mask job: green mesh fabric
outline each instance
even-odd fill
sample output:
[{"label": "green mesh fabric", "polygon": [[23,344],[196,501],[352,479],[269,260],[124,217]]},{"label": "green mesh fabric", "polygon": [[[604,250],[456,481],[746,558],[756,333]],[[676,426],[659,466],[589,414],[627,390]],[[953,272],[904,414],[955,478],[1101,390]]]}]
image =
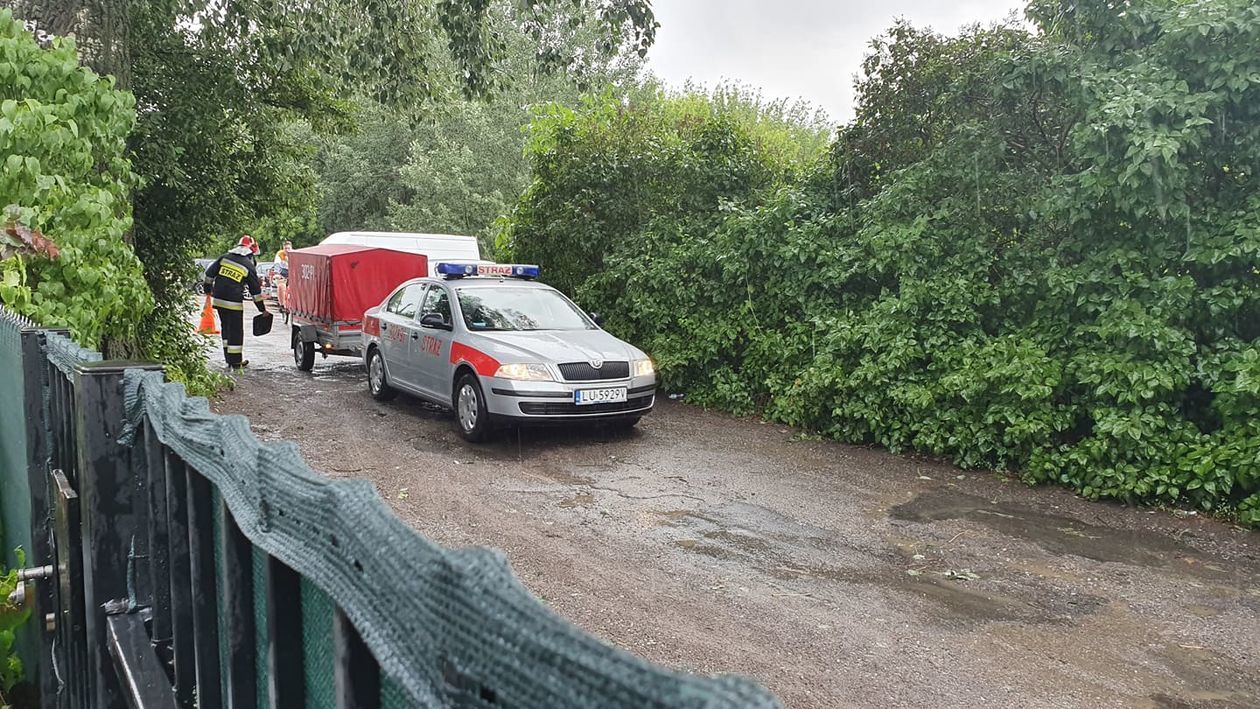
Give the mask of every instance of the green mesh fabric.
[{"label": "green mesh fabric", "polygon": [[395,681],[385,676],[381,683],[380,703],[381,709],[409,709],[413,706],[407,698],[405,690]]},{"label": "green mesh fabric", "polygon": [[[730,676],[700,677],[663,669],[605,643],[571,625],[539,602],[515,577],[501,552],[482,548],[449,550],[435,544],[396,518],[366,480],[333,480],[306,467],[294,443],[262,443],[252,435],[245,417],[215,415],[203,398],[187,398],[182,385],[164,382],[160,373],[129,370],[124,377],[128,427],[132,432],[145,416],[160,441],[216,485],[241,530],[255,546],[255,578],[262,578],[262,550],[290,566],[330,600],[345,610],[379,663],[387,687],[396,687],[408,706],[505,705],[524,707],[778,707],[774,696],[748,679]],[[265,686],[265,612],[261,584],[256,585],[255,607],[259,634],[260,688]]]},{"label": "green mesh fabric", "polygon": [[268,699],[268,664],[267,618],[268,606],[266,594],[266,584],[262,582],[265,577],[266,555],[256,545],[252,549],[252,569],[254,605],[255,645],[255,659],[257,683],[257,706],[262,707],[270,706]]},{"label": "green mesh fabric", "polygon": [[306,579],[301,578],[301,600],[303,627],[302,645],[307,709],[335,709],[333,626],[334,606],[328,596]]}]

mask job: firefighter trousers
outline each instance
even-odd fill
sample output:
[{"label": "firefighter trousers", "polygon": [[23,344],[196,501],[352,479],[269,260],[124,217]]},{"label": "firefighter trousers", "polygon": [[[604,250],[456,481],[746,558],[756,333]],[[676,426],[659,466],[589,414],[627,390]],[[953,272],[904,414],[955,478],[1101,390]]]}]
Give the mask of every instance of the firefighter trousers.
[{"label": "firefighter trousers", "polygon": [[236,309],[221,307],[216,307],[220,322],[221,334],[225,361],[229,367],[239,367],[242,361],[243,347],[243,308]]}]

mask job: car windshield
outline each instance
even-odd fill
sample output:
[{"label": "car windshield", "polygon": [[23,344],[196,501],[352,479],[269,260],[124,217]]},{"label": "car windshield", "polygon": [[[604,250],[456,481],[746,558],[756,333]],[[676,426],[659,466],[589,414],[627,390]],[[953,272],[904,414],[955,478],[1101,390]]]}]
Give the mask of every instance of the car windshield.
[{"label": "car windshield", "polygon": [[595,326],[578,308],[556,291],[542,288],[516,287],[473,287],[458,289],[459,308],[466,326],[471,331],[580,330],[590,329]]}]

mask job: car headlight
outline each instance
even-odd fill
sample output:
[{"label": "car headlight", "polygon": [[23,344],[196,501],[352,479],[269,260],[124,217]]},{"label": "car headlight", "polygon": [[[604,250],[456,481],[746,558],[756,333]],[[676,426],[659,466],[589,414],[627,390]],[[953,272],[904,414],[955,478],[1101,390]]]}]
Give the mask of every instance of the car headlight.
[{"label": "car headlight", "polygon": [[496,377],[515,380],[538,381],[552,381],[553,377],[545,365],[534,363],[515,363],[501,365],[495,373]]},{"label": "car headlight", "polygon": [[631,367],[631,375],[634,377],[654,375],[655,371],[653,362],[649,359],[632,360]]}]

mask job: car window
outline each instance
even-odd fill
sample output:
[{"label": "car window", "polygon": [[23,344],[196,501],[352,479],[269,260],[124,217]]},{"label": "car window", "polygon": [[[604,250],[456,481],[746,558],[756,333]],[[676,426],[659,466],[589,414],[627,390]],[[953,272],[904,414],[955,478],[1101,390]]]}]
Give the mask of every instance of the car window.
[{"label": "car window", "polygon": [[393,294],[387,303],[385,308],[387,312],[397,314],[403,298],[406,288],[400,289]]},{"label": "car window", "polygon": [[443,316],[444,322],[451,323],[451,312],[448,294],[444,288],[437,286],[432,286],[425,297],[421,313],[421,317],[430,313],[437,313]]},{"label": "car window", "polygon": [[596,326],[574,305],[558,292],[550,289],[518,287],[470,287],[458,289],[459,306],[466,326],[471,331],[500,330],[577,330],[592,329]]},{"label": "car window", "polygon": [[418,310],[426,288],[426,284],[413,284],[405,287],[392,296],[386,306],[386,311],[407,318],[411,318],[415,316]]}]

